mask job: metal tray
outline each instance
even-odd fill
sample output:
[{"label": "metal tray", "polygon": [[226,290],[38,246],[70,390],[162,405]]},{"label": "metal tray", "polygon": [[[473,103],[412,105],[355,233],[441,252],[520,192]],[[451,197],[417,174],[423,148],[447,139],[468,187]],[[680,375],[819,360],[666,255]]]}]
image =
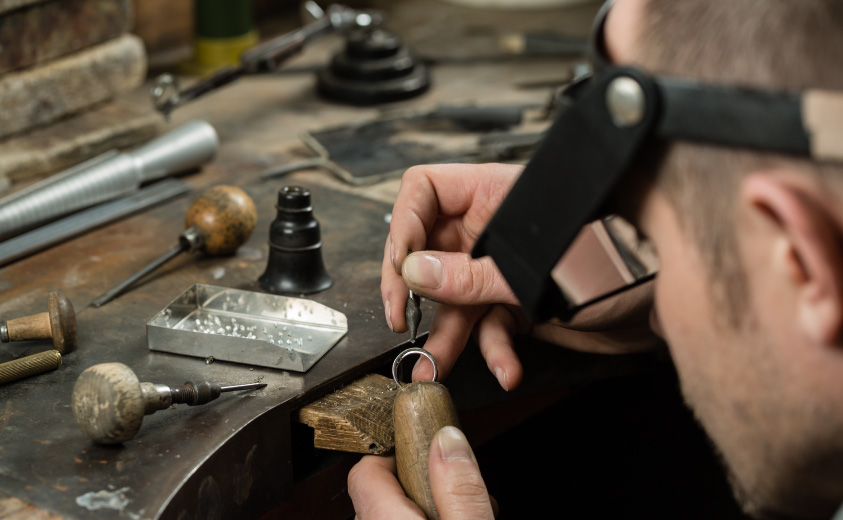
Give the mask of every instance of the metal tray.
[{"label": "metal tray", "polygon": [[348,332],[347,316],[315,301],[195,283],[147,323],[148,347],[152,350],[301,372],[305,372]]}]

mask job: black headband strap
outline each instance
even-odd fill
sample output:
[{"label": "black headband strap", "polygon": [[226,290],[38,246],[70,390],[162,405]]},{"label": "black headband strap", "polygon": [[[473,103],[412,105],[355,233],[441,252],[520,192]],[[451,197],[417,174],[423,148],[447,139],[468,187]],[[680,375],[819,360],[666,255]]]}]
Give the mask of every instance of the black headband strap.
[{"label": "black headband strap", "polygon": [[525,309],[534,319],[546,319],[561,296],[555,285],[550,282],[550,271],[573,240],[584,223],[595,218],[616,184],[657,122],[658,96],[653,80],[632,69],[616,69],[595,81],[575,104],[563,111],[548,131],[545,139],[475,245],[472,253],[474,257],[491,255]]}]

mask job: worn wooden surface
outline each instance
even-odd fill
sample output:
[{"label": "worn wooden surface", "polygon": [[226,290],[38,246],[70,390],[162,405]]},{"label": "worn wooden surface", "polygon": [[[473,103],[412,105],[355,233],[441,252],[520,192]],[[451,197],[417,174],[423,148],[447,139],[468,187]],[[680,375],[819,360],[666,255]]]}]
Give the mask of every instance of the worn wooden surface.
[{"label": "worn wooden surface", "polygon": [[0,15],[0,60],[0,74],[33,66],[115,38],[128,31],[131,18],[131,0],[55,0]]},{"label": "worn wooden surface", "polygon": [[376,374],[370,374],[328,395],[303,407],[297,412],[296,420],[314,428],[314,443],[316,448],[348,452],[382,454],[390,452],[394,446],[393,416],[392,412],[397,386],[392,379]]},{"label": "worn wooden surface", "polygon": [[62,117],[115,97],[119,94],[136,88],[142,81],[146,72],[146,63],[143,45],[137,37],[127,34],[115,39],[77,52],[38,67],[5,74],[0,79],[0,137],[12,135],[28,129],[50,123]]}]

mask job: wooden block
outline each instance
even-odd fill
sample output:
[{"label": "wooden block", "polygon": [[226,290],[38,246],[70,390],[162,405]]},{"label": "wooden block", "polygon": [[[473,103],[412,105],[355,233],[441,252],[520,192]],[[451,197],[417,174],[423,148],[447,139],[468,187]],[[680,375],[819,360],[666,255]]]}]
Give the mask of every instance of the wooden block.
[{"label": "wooden block", "polygon": [[126,148],[149,140],[157,135],[164,126],[164,118],[153,109],[151,103],[144,105],[121,98],[56,122],[52,124],[0,142],[0,179],[6,178],[15,182],[33,180],[80,163],[109,150]]},{"label": "wooden block", "polygon": [[131,0],[60,0],[35,5],[7,13],[0,17],[0,47],[5,52],[0,52],[0,73],[21,69],[78,51],[84,48],[113,39],[128,31],[131,14]]},{"label": "wooden block", "polygon": [[0,137],[11,135],[38,126],[46,124],[138,87],[144,78],[146,71],[146,62],[142,41],[135,36],[127,34],[116,39],[31,69],[7,74],[0,79]]},{"label": "wooden block", "polygon": [[317,448],[358,453],[384,454],[394,449],[394,434],[392,412],[397,386],[393,380],[377,374],[370,374],[300,409],[295,420],[314,428],[314,444]]},{"label": "wooden block", "polygon": [[133,33],[139,36],[144,42],[151,67],[156,66],[172,65],[191,57],[193,50],[194,26],[194,0],[143,0],[134,2],[134,26]]}]

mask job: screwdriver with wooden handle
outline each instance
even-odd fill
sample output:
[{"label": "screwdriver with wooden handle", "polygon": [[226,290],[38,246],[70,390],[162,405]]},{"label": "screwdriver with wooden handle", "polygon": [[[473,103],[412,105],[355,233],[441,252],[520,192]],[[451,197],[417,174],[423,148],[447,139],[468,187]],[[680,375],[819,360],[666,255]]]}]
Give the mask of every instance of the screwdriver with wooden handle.
[{"label": "screwdriver with wooden handle", "polygon": [[266,383],[254,383],[225,386],[208,382],[194,383],[189,381],[184,384],[171,386],[140,381],[134,372],[126,365],[114,362],[95,365],[83,371],[75,383],[72,396],[72,408],[79,427],[91,440],[99,444],[118,444],[132,439],[140,429],[144,416],[166,409],[175,404],[202,405],[216,399],[224,392],[264,388]]},{"label": "screwdriver with wooden handle", "polygon": [[[439,430],[446,426],[459,427],[458,417],[448,390],[441,384],[435,381],[438,372],[434,359],[430,353],[422,349],[412,348],[404,351],[397,357],[393,367],[393,376],[400,386],[393,405],[393,417],[396,461],[399,481],[405,492],[420,508],[429,520],[438,520],[440,516],[434,503],[428,473],[428,461],[432,439]],[[397,368],[404,356],[410,354],[420,354],[428,358],[434,365],[434,381],[420,381],[404,385],[399,382],[396,375]]]}]

